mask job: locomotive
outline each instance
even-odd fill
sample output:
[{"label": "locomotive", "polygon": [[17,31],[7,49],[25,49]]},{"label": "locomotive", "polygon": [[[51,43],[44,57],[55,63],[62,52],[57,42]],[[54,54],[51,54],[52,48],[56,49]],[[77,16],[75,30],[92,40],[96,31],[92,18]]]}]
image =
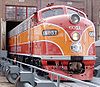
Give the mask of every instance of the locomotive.
[{"label": "locomotive", "polygon": [[[93,76],[94,66],[96,58],[95,57],[95,30],[94,25],[91,21],[87,19],[87,17],[85,13],[75,8],[68,6],[60,5],[56,5],[54,6],[46,7],[36,12],[31,16],[16,27],[10,31],[9,30],[9,35],[8,40],[9,40],[8,44],[9,48],[9,54],[11,58],[12,58],[16,57],[18,61],[21,61],[30,64],[52,71],[68,76],[82,80],[91,80]],[[56,75],[55,77],[54,75],[54,79],[57,79]],[[48,75],[51,79],[51,75],[49,74]]]}]

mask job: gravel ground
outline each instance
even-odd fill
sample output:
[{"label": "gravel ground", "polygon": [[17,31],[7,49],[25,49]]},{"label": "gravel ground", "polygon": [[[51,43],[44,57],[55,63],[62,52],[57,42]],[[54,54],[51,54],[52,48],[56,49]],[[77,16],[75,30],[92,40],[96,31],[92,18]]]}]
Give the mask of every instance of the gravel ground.
[{"label": "gravel ground", "polygon": [[0,87],[16,87],[14,85],[9,83],[6,78],[2,75],[1,74],[0,72]]}]

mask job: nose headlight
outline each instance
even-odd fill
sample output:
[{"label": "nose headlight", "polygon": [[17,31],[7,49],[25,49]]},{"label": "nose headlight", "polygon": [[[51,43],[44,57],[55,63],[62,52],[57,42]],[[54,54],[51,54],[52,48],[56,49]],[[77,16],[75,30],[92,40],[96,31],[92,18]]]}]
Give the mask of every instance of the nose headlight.
[{"label": "nose headlight", "polygon": [[72,39],[75,41],[78,41],[80,38],[80,34],[78,32],[74,32],[72,35]]},{"label": "nose headlight", "polygon": [[70,18],[70,22],[74,24],[78,24],[80,20],[80,18],[78,14],[72,14]]},{"label": "nose headlight", "polygon": [[80,52],[82,49],[82,47],[80,43],[73,43],[71,46],[71,50],[75,52]]}]

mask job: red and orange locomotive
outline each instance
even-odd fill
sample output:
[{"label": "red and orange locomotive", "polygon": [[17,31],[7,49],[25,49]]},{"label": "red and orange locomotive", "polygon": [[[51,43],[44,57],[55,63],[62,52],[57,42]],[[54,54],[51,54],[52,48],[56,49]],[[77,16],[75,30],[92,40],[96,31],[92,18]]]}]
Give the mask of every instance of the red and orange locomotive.
[{"label": "red and orange locomotive", "polygon": [[[36,66],[40,66],[48,70],[56,72],[69,76],[79,79],[84,80],[91,80],[93,76],[93,73],[95,61],[95,29],[93,23],[89,20],[87,18],[85,13],[69,6],[57,5],[58,6],[53,6],[44,8],[38,11],[19,25],[13,29],[9,32],[9,53],[10,55],[14,55],[18,58],[16,59],[26,63],[30,63]],[[54,77],[55,79],[57,78],[55,77]]]}]

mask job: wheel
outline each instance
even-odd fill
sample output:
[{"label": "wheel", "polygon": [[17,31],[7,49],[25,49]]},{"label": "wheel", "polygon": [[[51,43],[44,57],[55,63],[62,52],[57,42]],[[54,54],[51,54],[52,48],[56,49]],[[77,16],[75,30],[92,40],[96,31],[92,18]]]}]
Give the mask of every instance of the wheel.
[{"label": "wheel", "polygon": [[10,73],[9,69],[6,74],[6,77],[9,82],[13,84],[15,84],[16,80],[18,76],[18,74],[16,73]]}]

